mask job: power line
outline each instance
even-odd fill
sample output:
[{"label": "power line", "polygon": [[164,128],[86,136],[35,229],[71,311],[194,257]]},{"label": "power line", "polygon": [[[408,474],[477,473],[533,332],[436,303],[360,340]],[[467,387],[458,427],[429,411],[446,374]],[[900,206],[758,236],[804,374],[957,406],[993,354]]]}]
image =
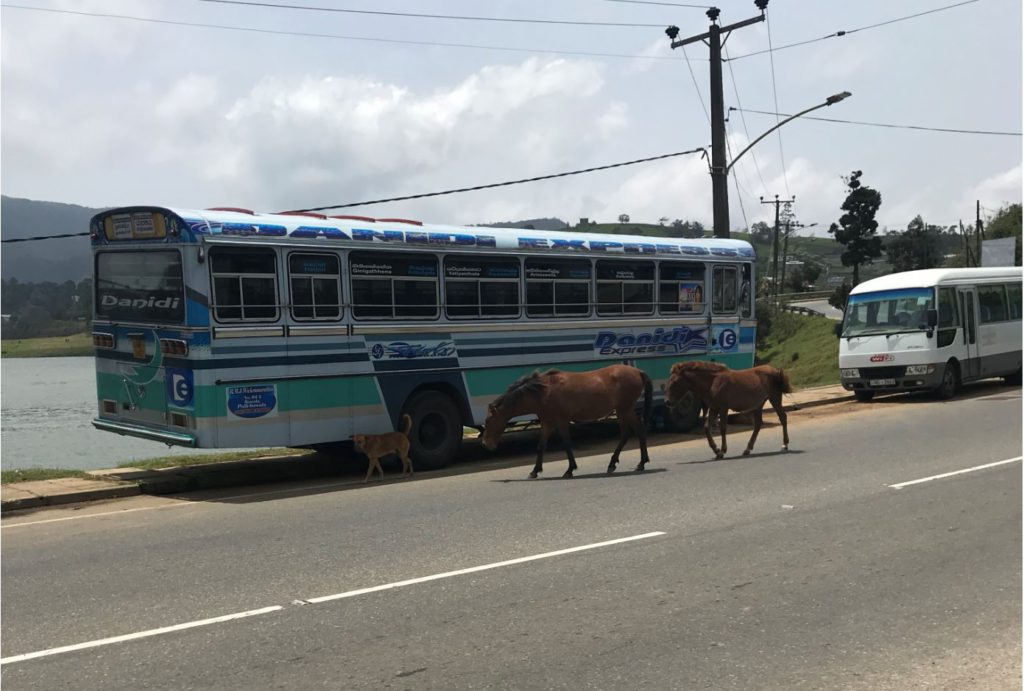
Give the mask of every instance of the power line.
[{"label": "power line", "polygon": [[73,237],[84,236],[90,235],[89,231],[80,233],[58,234],[57,235],[39,236],[23,238],[0,240],[0,243],[13,243],[34,241]]},{"label": "power line", "polygon": [[13,9],[100,18],[104,18],[194,28],[204,28],[230,31],[312,38],[319,38],[436,47],[470,49],[530,53],[542,53],[588,57],[682,61],[681,59],[669,56],[606,53],[538,48],[533,48],[409,40],[309,32],[274,30],[251,27],[158,19],[106,13],[96,13],[27,6],[5,3],[0,6],[5,9]]},{"label": "power line", "polygon": [[[706,154],[706,150],[702,147],[694,149],[601,166],[529,178],[463,188],[383,199],[346,203],[320,207],[294,210],[296,211],[313,212],[334,209],[362,206],[460,193],[546,180],[650,162],[701,152]],[[10,243],[36,241],[89,235],[89,232],[77,233],[0,240],[3,243]]]},{"label": "power line", "polygon": [[240,6],[322,12],[429,19],[514,23],[607,27],[634,28],[663,28],[665,24],[630,23],[565,20],[553,20],[526,18],[493,17],[462,15],[447,15],[390,11],[297,5],[280,3],[260,2],[253,0],[199,0],[203,2]]},{"label": "power line", "polygon": [[[739,96],[737,83],[735,79],[734,72],[731,64],[728,60],[728,51],[723,47],[723,51],[726,57],[726,61],[729,68],[730,75],[738,105],[742,107]],[[763,194],[767,194],[767,188],[757,160],[755,151],[750,151],[752,157],[755,169],[762,186],[762,190]],[[751,141],[748,128],[745,119],[745,115],[743,111],[739,110],[744,131],[747,141]],[[725,119],[728,121],[728,117]]]},{"label": "power line", "polygon": [[[773,95],[775,106],[775,110],[779,111],[778,104],[775,70],[770,27],[770,18],[766,12],[765,16],[769,49],[769,53],[771,69]],[[787,196],[790,195],[788,184],[788,178],[784,153],[781,127],[776,130],[778,138],[780,154],[780,159]],[[777,127],[779,124],[779,120],[777,116]]]},{"label": "power line", "polygon": [[689,59],[685,47],[682,47],[682,51],[696,92],[703,111],[708,122],[710,124],[711,120],[706,106]]},{"label": "power line", "polygon": [[[810,116],[801,116],[801,120],[813,120],[836,123],[889,128],[904,129],[950,133],[1007,136],[1022,136],[1022,132],[995,131],[931,127],[911,125],[858,121]],[[790,114],[768,111],[731,107],[729,110],[781,117],[790,117]]]},{"label": "power line", "polygon": [[[895,23],[954,8],[980,1],[978,0],[966,0],[958,3],[929,10],[922,12],[864,26],[849,30],[841,30],[821,37],[801,41],[777,47],[775,51],[791,48],[826,40],[832,38],[841,37],[858,32],[880,27]],[[728,60],[737,60],[770,52],[772,48],[768,50],[757,51],[732,57]]]},{"label": "power line", "polygon": [[705,5],[701,5],[685,4],[669,2],[659,2],[651,0],[603,0],[607,2],[614,2],[634,4],[654,5],[665,6],[690,8],[701,9],[707,9],[711,6]]},{"label": "power line", "polygon": [[357,202],[328,205],[314,208],[297,209],[294,211],[313,212],[328,210],[371,205],[467,192],[564,177],[603,170],[660,160],[701,152],[706,153],[704,147],[689,150],[666,154],[619,163],[529,178],[436,192]]}]

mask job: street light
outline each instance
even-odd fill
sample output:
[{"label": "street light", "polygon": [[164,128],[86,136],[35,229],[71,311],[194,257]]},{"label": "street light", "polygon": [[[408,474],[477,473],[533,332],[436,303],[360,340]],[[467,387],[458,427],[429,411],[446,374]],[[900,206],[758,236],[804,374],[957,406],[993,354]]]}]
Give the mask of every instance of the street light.
[{"label": "street light", "polygon": [[[771,128],[767,130],[745,148],[726,166],[725,171],[726,175],[740,158],[755,145],[769,134],[778,129],[785,124],[795,119],[820,108],[830,106],[843,100],[852,95],[849,91],[846,91],[830,96],[824,102],[804,110],[781,121]],[[730,111],[737,110],[736,108],[730,107]]]}]

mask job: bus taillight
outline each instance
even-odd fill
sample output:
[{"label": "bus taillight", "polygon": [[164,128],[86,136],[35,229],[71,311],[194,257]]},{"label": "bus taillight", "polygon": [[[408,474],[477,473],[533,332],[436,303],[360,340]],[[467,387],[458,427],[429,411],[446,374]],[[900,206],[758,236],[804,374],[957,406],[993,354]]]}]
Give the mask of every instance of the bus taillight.
[{"label": "bus taillight", "polygon": [[186,356],[188,353],[188,344],[186,341],[175,339],[160,339],[160,344],[161,352],[165,355],[171,355]]},{"label": "bus taillight", "polygon": [[94,347],[99,348],[113,349],[115,346],[115,338],[113,334],[108,333],[94,332],[92,335],[93,343]]}]

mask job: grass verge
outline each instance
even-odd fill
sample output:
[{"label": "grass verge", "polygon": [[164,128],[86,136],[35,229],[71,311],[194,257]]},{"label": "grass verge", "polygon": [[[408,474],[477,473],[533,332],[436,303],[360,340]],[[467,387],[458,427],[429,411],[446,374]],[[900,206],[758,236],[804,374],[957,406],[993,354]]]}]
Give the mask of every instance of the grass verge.
[{"label": "grass verge", "polygon": [[6,470],[0,472],[0,484],[69,478],[98,479],[82,471],[62,468],[27,468],[29,469]]},{"label": "grass verge", "polygon": [[242,451],[207,454],[168,456],[127,462],[118,465],[117,468],[136,468],[150,470],[177,467],[201,465],[215,463],[248,460],[269,457],[302,457],[316,452],[306,449],[271,448],[254,451]]},{"label": "grass verge", "polygon": [[792,385],[796,388],[801,388],[839,383],[838,360],[838,340],[833,332],[835,321],[822,317],[805,316],[786,312],[780,312],[773,317],[771,329],[763,345],[757,352],[757,363],[769,364],[785,370],[789,374]]},{"label": "grass verge", "polygon": [[91,334],[82,334],[67,336],[39,338],[11,339],[0,341],[0,356],[5,358],[34,357],[89,356],[94,354]]}]

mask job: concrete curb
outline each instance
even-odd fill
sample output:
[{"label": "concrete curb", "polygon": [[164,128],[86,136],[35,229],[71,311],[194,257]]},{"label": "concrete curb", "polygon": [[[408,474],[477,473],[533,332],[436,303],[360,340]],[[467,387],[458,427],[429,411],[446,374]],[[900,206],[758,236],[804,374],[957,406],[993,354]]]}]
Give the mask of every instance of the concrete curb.
[{"label": "concrete curb", "polygon": [[[323,457],[265,457],[246,460],[185,466],[156,470],[125,468],[96,471],[97,477],[108,478],[117,482],[99,480],[91,481],[97,487],[73,489],[60,486],[60,480],[28,483],[12,483],[4,487],[4,494],[9,495],[0,501],[0,514],[21,510],[84,502],[106,500],[143,494],[164,495],[248,485],[335,477],[339,475],[339,461]],[[843,392],[847,395],[791,403],[783,407],[788,412],[856,400],[853,395]]]}]

